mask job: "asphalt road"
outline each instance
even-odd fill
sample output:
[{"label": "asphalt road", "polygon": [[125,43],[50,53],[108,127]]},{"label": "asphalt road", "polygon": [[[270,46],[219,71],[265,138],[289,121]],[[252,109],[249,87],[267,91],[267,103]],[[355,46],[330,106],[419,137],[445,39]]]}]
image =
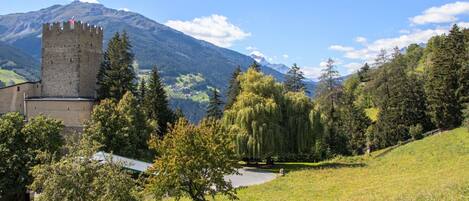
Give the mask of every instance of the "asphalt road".
[{"label": "asphalt road", "polygon": [[261,184],[272,180],[276,178],[277,174],[260,170],[254,168],[250,168],[246,167],[238,170],[240,174],[241,175],[229,175],[225,176],[225,180],[228,180],[232,182],[233,187],[249,186],[254,185]]}]

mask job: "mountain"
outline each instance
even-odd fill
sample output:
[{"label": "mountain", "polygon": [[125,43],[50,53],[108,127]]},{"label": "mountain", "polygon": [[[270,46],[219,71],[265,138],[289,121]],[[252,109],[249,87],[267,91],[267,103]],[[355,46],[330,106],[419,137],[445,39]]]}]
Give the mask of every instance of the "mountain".
[{"label": "mountain", "polygon": [[[41,31],[43,23],[66,21],[72,18],[91,24],[100,26],[104,28],[104,40],[105,46],[114,33],[126,31],[130,37],[138,66],[143,70],[152,68],[152,66],[157,65],[166,84],[170,86],[176,96],[170,98],[173,107],[189,108],[186,113],[191,120],[198,120],[203,116],[208,99],[207,92],[210,87],[215,87],[224,92],[231,74],[238,64],[244,71],[254,60],[250,57],[228,49],[219,47],[207,42],[199,40],[143,16],[137,13],[107,8],[100,4],[94,4],[75,1],[66,5],[55,5],[41,10],[24,13],[17,13],[0,16],[0,40],[32,56],[36,61],[41,59]],[[175,86],[184,77],[199,77],[204,80],[195,84],[198,88],[196,93],[188,93]],[[262,70],[281,81],[283,80],[283,74],[269,67],[263,67]]]},{"label": "mountain", "polygon": [[31,56],[18,49],[0,41],[0,69],[12,70],[28,79],[29,80],[34,81],[39,79],[39,61]]},{"label": "mountain", "polygon": [[[251,59],[252,58],[262,66],[265,68],[269,68],[280,73],[285,74],[290,70],[290,68],[284,64],[273,64],[267,61],[267,59],[260,53],[256,51],[252,52],[250,55]],[[310,92],[309,94],[311,97],[314,96],[314,91],[318,83],[310,79],[306,79],[305,81],[306,87],[308,92]],[[281,80],[283,81],[284,79],[282,78]]]}]

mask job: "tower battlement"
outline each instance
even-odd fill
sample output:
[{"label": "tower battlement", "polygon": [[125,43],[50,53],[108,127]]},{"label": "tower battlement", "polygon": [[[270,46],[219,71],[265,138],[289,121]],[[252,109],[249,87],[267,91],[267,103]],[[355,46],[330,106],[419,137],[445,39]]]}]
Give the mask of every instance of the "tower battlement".
[{"label": "tower battlement", "polygon": [[92,98],[96,97],[96,77],[102,58],[103,28],[78,21],[76,22],[59,22],[43,24],[42,47],[42,86],[41,93],[43,97],[81,97]]},{"label": "tower battlement", "polygon": [[91,25],[87,23],[84,23],[80,21],[75,21],[77,22],[61,22],[47,23],[43,24],[43,36],[53,36],[61,34],[72,33],[86,34],[87,32],[92,37],[97,37],[102,39],[103,35],[103,28],[98,26]]}]

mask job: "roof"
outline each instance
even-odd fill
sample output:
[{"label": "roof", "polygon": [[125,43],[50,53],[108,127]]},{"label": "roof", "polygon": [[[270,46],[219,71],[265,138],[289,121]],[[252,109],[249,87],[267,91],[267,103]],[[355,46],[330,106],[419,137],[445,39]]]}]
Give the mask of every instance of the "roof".
[{"label": "roof", "polygon": [[17,86],[25,84],[36,84],[41,82],[40,80],[38,81],[30,81],[19,83],[12,85],[1,87],[0,88],[0,89],[4,89]]},{"label": "roof", "polygon": [[107,153],[100,151],[93,155],[93,159],[100,161],[105,163],[109,161],[122,164],[124,168],[140,172],[145,172],[152,164],[137,160],[128,158],[121,156],[116,155]]},{"label": "roof", "polygon": [[26,98],[27,101],[94,101],[96,100],[92,98],[78,97],[29,97],[31,98]]}]

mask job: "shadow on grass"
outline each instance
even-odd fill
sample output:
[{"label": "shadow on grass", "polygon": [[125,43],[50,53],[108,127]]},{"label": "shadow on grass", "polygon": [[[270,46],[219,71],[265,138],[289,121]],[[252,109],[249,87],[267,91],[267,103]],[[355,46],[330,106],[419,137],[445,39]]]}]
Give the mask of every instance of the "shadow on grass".
[{"label": "shadow on grass", "polygon": [[[364,167],[367,165],[364,163],[354,163],[332,162],[322,162],[320,163],[277,163],[273,165],[270,165],[260,164],[256,166],[250,166],[253,167],[257,167],[259,171],[266,171],[275,173],[279,173],[280,169],[282,169],[282,168],[287,172],[302,170],[309,169],[329,169],[350,168],[355,168]],[[249,170],[252,171],[254,170]]]}]

